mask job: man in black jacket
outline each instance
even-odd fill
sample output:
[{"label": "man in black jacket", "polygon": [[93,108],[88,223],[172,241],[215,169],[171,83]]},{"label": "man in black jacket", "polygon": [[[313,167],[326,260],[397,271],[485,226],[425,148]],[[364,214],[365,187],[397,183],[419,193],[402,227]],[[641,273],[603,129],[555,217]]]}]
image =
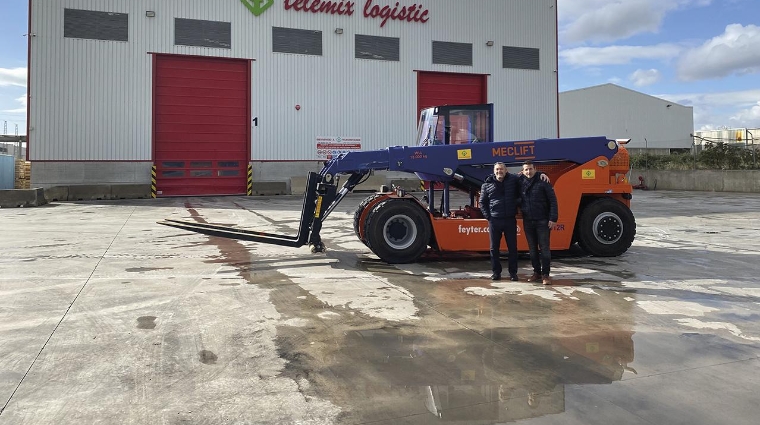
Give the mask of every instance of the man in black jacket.
[{"label": "man in black jacket", "polygon": [[497,281],[501,279],[502,267],[500,261],[500,247],[502,235],[505,235],[508,251],[508,271],[513,282],[518,280],[517,272],[518,266],[516,213],[519,201],[520,187],[520,180],[517,175],[509,173],[504,163],[498,161],[494,166],[494,174],[487,178],[481,188],[479,204],[484,217],[488,220],[490,240],[490,255],[493,274],[490,279]]},{"label": "man in black jacket", "polygon": [[558,208],[556,195],[551,185],[536,176],[537,172],[532,161],[524,161],[523,166],[523,174],[520,178],[521,184],[521,210],[523,218],[523,226],[529,247],[531,261],[534,272],[529,281],[534,282],[543,281],[544,285],[551,285],[550,270],[551,255],[550,250],[550,232],[558,220]]}]

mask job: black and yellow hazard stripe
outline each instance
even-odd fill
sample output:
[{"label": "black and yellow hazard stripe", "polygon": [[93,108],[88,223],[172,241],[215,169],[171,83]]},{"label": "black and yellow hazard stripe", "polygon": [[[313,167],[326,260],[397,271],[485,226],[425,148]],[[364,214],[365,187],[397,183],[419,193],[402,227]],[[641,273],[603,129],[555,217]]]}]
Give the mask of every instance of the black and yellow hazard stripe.
[{"label": "black and yellow hazard stripe", "polygon": [[152,165],[151,174],[151,198],[156,198],[157,196],[157,182],[156,184],[157,176],[157,169],[156,164]]},{"label": "black and yellow hazard stripe", "polygon": [[421,192],[425,192],[426,191],[425,186],[425,182],[421,180],[420,181],[420,190]]},{"label": "black and yellow hazard stripe", "polygon": [[248,163],[247,172],[247,196],[252,196],[252,169],[252,165]]}]

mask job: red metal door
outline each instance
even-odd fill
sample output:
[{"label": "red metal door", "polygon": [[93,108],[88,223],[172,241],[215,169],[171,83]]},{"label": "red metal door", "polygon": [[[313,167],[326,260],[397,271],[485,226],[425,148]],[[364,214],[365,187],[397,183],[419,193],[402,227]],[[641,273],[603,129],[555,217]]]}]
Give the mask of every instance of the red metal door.
[{"label": "red metal door", "polygon": [[246,60],[170,55],[156,55],[154,65],[154,158],[157,174],[156,178],[157,194],[163,196],[246,194],[247,167],[250,151],[250,62]]},{"label": "red metal door", "polygon": [[482,104],[487,103],[487,75],[428,72],[418,72],[417,77],[418,104],[417,112],[426,107],[448,105]]}]

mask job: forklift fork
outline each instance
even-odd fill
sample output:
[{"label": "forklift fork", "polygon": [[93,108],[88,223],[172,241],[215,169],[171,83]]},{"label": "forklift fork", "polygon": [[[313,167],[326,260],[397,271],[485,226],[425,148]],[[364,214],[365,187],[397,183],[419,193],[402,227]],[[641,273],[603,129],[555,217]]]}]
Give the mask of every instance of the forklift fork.
[{"label": "forklift fork", "polygon": [[308,176],[307,180],[298,232],[296,236],[285,235],[251,230],[238,229],[226,226],[170,219],[166,219],[157,223],[164,225],[207,235],[291,247],[300,247],[309,243],[312,252],[321,252],[325,250],[320,235],[322,223],[344,197],[351,192],[366,173],[358,173],[352,174],[338,193],[333,177],[311,172]]}]

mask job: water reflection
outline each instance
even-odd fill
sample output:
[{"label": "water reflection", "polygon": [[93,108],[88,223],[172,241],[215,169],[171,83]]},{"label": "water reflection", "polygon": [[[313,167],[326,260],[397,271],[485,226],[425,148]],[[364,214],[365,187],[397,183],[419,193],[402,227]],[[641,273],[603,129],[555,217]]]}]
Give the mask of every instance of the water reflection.
[{"label": "water reflection", "polygon": [[[509,294],[475,298],[463,292],[472,282],[453,282],[434,286],[419,285],[417,297],[425,301],[418,320],[399,323],[374,320],[337,309],[334,316],[342,319],[319,320],[307,328],[282,327],[278,328],[278,346],[282,357],[287,360],[285,374],[297,381],[305,378],[310,382],[309,394],[329,400],[342,408],[341,423],[431,424],[436,423],[492,424],[563,413],[566,408],[566,385],[607,385],[634,373],[633,312],[635,303],[631,295],[607,291],[581,291],[562,295],[559,301]],[[311,306],[303,301],[306,315]]]},{"label": "water reflection", "polygon": [[[417,400],[438,421],[460,421],[464,423],[490,423],[516,420],[564,412],[564,386],[568,384],[607,384],[621,379],[625,371],[636,372],[627,365],[633,361],[633,332],[625,330],[612,330],[565,337],[527,337],[519,331],[497,328],[478,333],[468,330],[449,331],[412,335],[396,329],[378,329],[349,332],[344,346],[355,354],[363,353],[362,360],[353,366],[343,364],[332,370],[337,374],[371,378],[356,389],[371,399],[383,398],[390,402],[392,411],[409,403],[389,401],[398,397]],[[410,415],[409,406],[396,413]],[[355,367],[364,370],[347,371]]]}]

